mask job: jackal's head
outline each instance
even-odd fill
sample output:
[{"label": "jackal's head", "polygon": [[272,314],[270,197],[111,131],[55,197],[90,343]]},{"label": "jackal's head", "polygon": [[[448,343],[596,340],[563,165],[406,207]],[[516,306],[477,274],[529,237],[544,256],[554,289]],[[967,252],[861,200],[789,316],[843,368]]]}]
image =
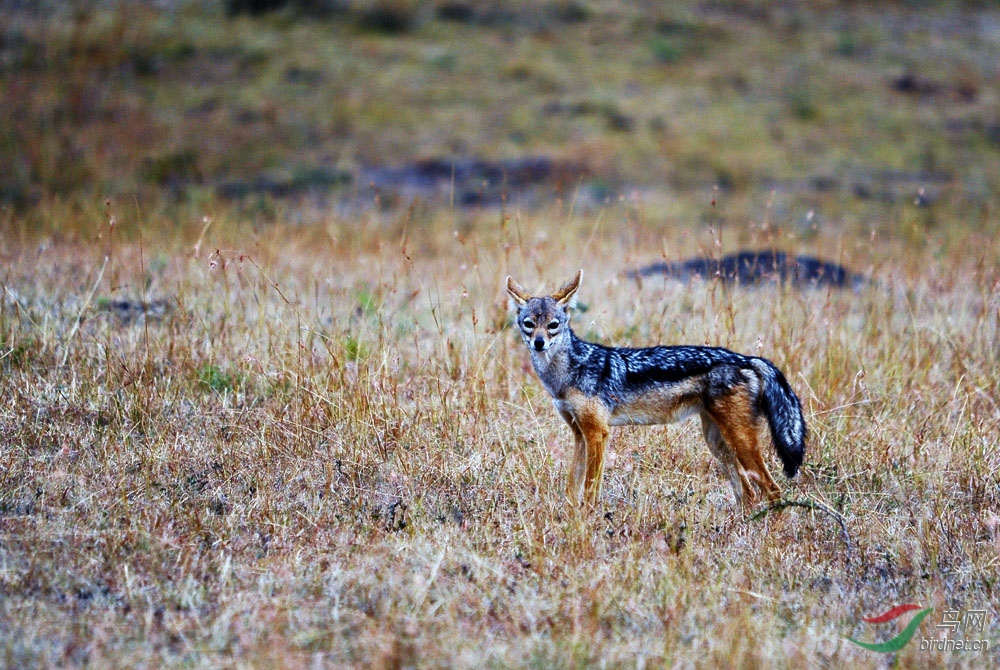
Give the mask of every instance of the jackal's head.
[{"label": "jackal's head", "polygon": [[549,296],[533,297],[528,291],[509,276],[506,281],[506,290],[517,306],[517,315],[516,320],[523,340],[533,352],[544,352],[564,341],[569,337],[569,316],[567,309],[579,286],[582,276],[581,269],[573,279]]}]

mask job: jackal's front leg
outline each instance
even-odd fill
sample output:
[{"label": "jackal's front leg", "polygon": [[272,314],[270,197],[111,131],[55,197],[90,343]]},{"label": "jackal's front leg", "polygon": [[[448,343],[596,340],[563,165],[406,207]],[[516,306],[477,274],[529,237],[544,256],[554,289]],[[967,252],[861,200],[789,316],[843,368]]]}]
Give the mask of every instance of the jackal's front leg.
[{"label": "jackal's front leg", "polygon": [[594,506],[598,499],[602,485],[606,443],[610,435],[609,415],[607,410],[599,400],[581,394],[567,399],[569,410],[559,410],[573,430],[575,439],[575,448],[568,475],[568,496],[572,502]]},{"label": "jackal's front leg", "polygon": [[587,444],[587,460],[586,479],[584,489],[584,503],[592,507],[596,505],[602,489],[606,446],[610,433],[610,427],[604,422],[592,425],[589,431],[585,432],[585,440]]},{"label": "jackal's front leg", "polygon": [[583,501],[584,484],[586,475],[587,455],[586,441],[580,427],[571,415],[564,413],[563,417],[574,433],[574,449],[567,475],[567,498],[574,504],[578,504]]}]

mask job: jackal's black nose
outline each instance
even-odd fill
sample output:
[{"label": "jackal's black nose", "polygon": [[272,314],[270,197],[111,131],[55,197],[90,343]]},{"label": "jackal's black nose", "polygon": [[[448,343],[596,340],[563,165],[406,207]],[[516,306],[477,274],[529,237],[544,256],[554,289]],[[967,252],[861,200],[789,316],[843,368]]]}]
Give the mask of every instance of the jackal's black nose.
[{"label": "jackal's black nose", "polygon": [[536,337],[533,341],[533,346],[536,351],[540,351],[544,350],[545,344],[544,338],[540,337]]}]

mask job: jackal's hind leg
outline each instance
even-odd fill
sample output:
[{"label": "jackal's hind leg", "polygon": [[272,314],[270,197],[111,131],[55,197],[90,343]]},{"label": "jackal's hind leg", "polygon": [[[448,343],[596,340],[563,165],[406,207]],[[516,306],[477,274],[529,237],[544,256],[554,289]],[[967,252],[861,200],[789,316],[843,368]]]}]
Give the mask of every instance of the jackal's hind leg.
[{"label": "jackal's hind leg", "polygon": [[764,461],[760,446],[760,425],[753,407],[754,401],[748,387],[742,386],[736,388],[731,394],[716,400],[710,413],[723,441],[730,447],[738,462],[744,493],[751,493],[743,499],[744,507],[749,507],[755,500],[757,496],[755,491],[749,487],[748,477],[752,478],[767,500],[774,501],[780,498],[781,490],[774,481]]},{"label": "jackal's hind leg", "polygon": [[710,451],[718,460],[729,478],[738,506],[747,506],[754,496],[753,490],[747,477],[739,463],[734,452],[722,438],[719,428],[708,414],[702,412],[701,417],[704,436]]}]

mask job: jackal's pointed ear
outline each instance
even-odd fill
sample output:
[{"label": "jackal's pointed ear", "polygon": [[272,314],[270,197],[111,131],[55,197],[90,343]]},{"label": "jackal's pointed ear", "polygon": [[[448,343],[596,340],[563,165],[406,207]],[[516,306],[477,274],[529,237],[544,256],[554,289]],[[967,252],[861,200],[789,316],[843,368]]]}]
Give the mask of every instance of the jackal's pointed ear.
[{"label": "jackal's pointed ear", "polygon": [[567,283],[550,296],[560,305],[565,305],[570,302],[579,287],[580,282],[582,278],[582,269],[579,270],[574,279]]},{"label": "jackal's pointed ear", "polygon": [[506,289],[511,298],[515,301],[518,306],[524,306],[531,297],[530,293],[522,286],[515,281],[511,276],[507,276],[506,281]]}]

